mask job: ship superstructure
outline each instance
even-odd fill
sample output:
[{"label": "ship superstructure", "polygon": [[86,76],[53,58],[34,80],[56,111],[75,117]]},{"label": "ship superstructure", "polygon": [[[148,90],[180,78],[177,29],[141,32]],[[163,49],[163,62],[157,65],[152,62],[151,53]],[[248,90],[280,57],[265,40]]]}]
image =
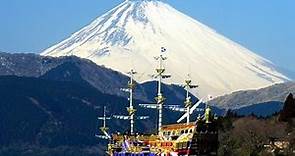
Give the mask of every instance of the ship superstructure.
[{"label": "ship superstructure", "polygon": [[[126,133],[115,133],[110,135],[106,132],[103,131],[105,137],[100,138],[109,139],[109,141],[107,153],[112,156],[131,156],[135,155],[146,156],[156,156],[161,155],[170,156],[189,156],[187,155],[196,156],[212,156],[217,155],[218,139],[218,133],[216,119],[217,119],[213,114],[210,106],[205,105],[205,108],[199,108],[203,102],[202,99],[198,100],[194,105],[189,94],[190,89],[198,87],[198,85],[194,85],[190,79],[186,79],[184,85],[181,85],[186,89],[184,104],[183,108],[178,105],[169,105],[165,104],[165,98],[161,89],[162,80],[171,76],[165,73],[165,69],[163,63],[167,58],[163,54],[166,50],[165,48],[161,48],[161,55],[155,58],[158,62],[158,66],[156,70],[156,74],[154,76],[157,80],[157,96],[155,97],[156,103],[146,104],[138,104],[142,107],[147,108],[152,108],[158,110],[158,122],[157,133],[153,134],[145,134],[134,132],[134,119],[146,119],[149,117],[143,116],[135,116],[135,111],[133,101],[133,91],[135,84],[133,81],[133,76],[137,73],[133,70],[129,71],[130,79],[127,89],[123,89],[121,90],[129,92],[129,107],[127,108],[128,116],[117,115],[113,115],[113,118],[126,120],[130,120],[130,132]],[[163,109],[170,109],[170,110],[184,113],[178,120],[176,124],[164,125],[162,124],[163,118]],[[197,111],[201,112],[195,121],[191,122],[191,114]],[[186,122],[180,124],[185,118]],[[104,117],[104,122],[109,118]]]}]

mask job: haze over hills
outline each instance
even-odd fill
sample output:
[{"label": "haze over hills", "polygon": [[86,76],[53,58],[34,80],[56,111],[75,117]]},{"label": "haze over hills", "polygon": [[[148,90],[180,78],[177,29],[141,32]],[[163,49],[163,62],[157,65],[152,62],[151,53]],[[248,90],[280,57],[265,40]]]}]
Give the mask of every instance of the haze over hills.
[{"label": "haze over hills", "polygon": [[201,86],[195,94],[201,97],[207,96],[209,94],[216,96],[225,94],[233,91],[265,87],[274,83],[287,81],[289,78],[281,74],[271,62],[259,56],[247,49],[219,34],[212,29],[178,11],[169,5],[159,0],[128,0],[96,19],[90,24],[63,41],[45,50],[41,55],[54,56],[67,56],[74,55],[92,60],[96,63],[124,73],[132,68],[143,74],[135,78],[139,82],[145,82],[151,80],[150,74],[153,74],[156,63],[153,57],[160,54],[160,47],[166,46],[168,59],[165,65],[172,78],[165,82],[178,84],[182,83],[188,73],[189,73],[192,79]]}]

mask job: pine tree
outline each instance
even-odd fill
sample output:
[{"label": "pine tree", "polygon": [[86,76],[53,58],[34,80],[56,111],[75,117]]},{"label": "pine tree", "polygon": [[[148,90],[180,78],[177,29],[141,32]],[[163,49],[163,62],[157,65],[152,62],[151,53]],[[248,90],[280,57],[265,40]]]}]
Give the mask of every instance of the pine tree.
[{"label": "pine tree", "polygon": [[290,93],[287,98],[284,104],[283,110],[280,113],[279,117],[279,121],[283,121],[286,122],[292,119],[293,118],[295,118],[295,100],[292,93]]}]

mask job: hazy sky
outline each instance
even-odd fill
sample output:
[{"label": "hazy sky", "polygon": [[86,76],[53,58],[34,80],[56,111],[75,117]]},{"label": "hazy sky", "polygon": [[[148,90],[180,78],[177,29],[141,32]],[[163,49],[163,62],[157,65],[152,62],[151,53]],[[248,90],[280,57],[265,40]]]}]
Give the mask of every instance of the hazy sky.
[{"label": "hazy sky", "polygon": [[[229,38],[241,44],[249,49],[281,66],[295,71],[295,0],[165,0],[174,7],[214,29]],[[88,24],[94,19],[124,1],[122,0],[0,0],[0,51],[7,52],[34,52],[38,53],[50,46],[64,39],[77,30]]]}]

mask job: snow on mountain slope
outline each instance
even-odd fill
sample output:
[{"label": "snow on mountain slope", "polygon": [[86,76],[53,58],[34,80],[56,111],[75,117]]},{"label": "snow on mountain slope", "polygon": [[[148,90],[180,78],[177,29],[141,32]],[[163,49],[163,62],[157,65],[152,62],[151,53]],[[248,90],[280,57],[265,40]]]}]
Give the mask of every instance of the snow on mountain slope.
[{"label": "snow on mountain slope", "polygon": [[60,56],[76,55],[80,57],[89,59],[100,65],[104,65],[118,71],[125,73],[132,68],[137,70],[140,73],[135,80],[142,82],[151,80],[150,74],[154,73],[154,68],[157,65],[153,57],[159,55],[160,47],[165,46],[167,50],[166,54],[168,59],[165,63],[168,73],[172,74],[172,79],[165,81],[168,83],[182,83],[188,73],[189,73],[194,82],[200,85],[196,95],[202,97],[208,94],[216,96],[238,90],[264,87],[274,83],[286,81],[288,78],[276,70],[271,62],[259,56],[238,44],[224,37],[208,27],[178,11],[164,2],[157,0],[127,0],[110,11],[95,20],[89,25],[74,34],[67,39],[45,50],[41,55]]}]

